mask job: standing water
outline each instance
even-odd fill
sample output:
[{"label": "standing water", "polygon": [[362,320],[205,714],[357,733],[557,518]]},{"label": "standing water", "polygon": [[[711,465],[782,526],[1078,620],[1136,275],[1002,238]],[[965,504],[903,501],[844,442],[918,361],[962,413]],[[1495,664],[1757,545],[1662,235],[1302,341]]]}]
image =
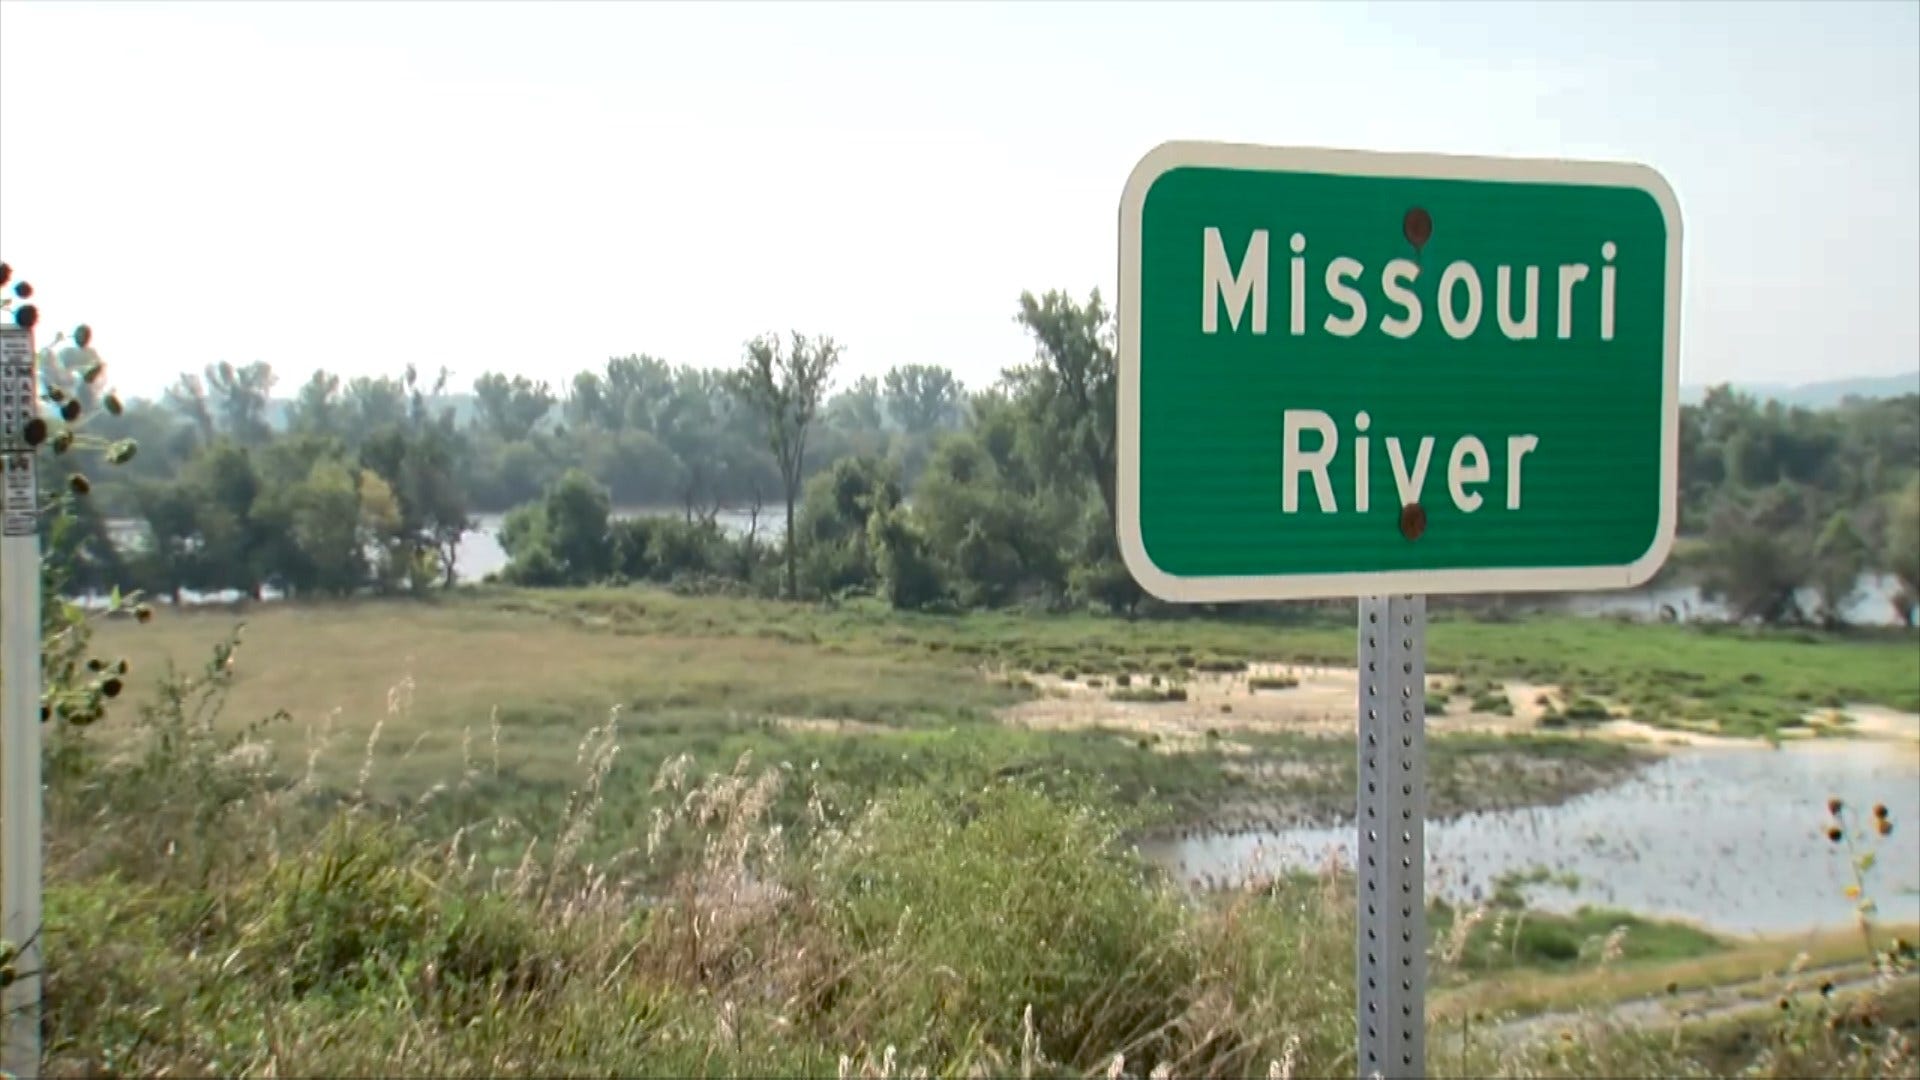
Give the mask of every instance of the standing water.
[{"label": "standing water", "polygon": [[[1622,909],[1649,916],[1688,920],[1733,933],[1787,932],[1849,924],[1856,904],[1849,896],[1851,844],[1877,845],[1876,863],[1866,885],[1880,922],[1909,923],[1920,919],[1920,744],[1834,741],[1767,748],[1707,748],[1673,753],[1621,785],[1554,806],[1478,813],[1427,825],[1428,895],[1466,904],[1490,898],[1501,876],[1543,868],[1567,881],[1526,889],[1530,905],[1559,913],[1587,906]],[[1189,878],[1234,882],[1256,867],[1263,873],[1320,867],[1332,852],[1351,866],[1355,839],[1351,826],[1215,835],[1141,845],[1145,855]],[[1856,835],[1837,845],[1828,840],[1827,800],[1841,798]],[[1894,831],[1885,839],[1872,835],[1869,816],[1875,803],[1887,806]]]}]

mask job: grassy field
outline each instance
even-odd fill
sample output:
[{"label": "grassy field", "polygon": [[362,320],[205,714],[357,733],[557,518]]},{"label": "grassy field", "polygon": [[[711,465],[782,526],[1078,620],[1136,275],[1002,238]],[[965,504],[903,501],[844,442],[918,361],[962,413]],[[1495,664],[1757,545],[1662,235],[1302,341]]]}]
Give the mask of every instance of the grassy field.
[{"label": "grassy field", "polygon": [[[611,590],[568,593],[489,591],[428,603],[268,606],[253,611],[233,666],[205,664],[233,614],[164,612],[152,625],[107,624],[102,647],[133,662],[130,698],[50,772],[48,933],[51,1074],[230,1074],[1107,1075],[1118,1055],[1129,1077],[1352,1073],[1352,889],[1342,874],[1295,875],[1260,889],[1197,897],[1172,887],[1123,842],[1142,827],[1246,811],[1342,812],[1352,799],[1351,743],[1279,732],[1175,754],[1105,730],[1020,730],[1000,713],[1037,692],[1022,671],[1193,673],[1257,661],[1340,661],[1352,631],[1333,622],[896,616],[866,605],[820,608]],[[1791,640],[1548,619],[1521,625],[1442,620],[1433,629],[1435,668],[1536,679],[1647,680],[1647,670],[1700,670],[1693,697],[1722,705],[1794,692],[1903,706],[1913,651],[1889,640]],[[1601,1006],[1657,980],[1746,977],[1779,957],[1696,930],[1602,911],[1550,916],[1497,903],[1471,912],[1434,907],[1434,1013]],[[1780,1024],[1652,1041],[1618,1030],[1571,1048],[1472,1045],[1432,1062],[1435,1075],[1676,1075],[1759,1066],[1762,1075],[1913,1075],[1914,1059],[1880,1029],[1851,1031],[1770,1058],[1739,1039],[1779,1035]],[[1455,735],[1432,740],[1436,808],[1550,800],[1632,766],[1632,751],[1599,739]],[[170,668],[195,686],[152,687]]]},{"label": "grassy field", "polygon": [[[1236,745],[1177,753],[1105,730],[1031,731],[1000,724],[997,711],[1037,692],[1024,679],[990,673],[1013,664],[1050,665],[1048,649],[1072,649],[1059,660],[1091,669],[1100,655],[1170,671],[1224,662],[1218,647],[1192,650],[1161,626],[1098,620],[1036,620],[1028,643],[1008,616],[934,620],[735,601],[689,601],[658,592],[578,594],[556,609],[547,593],[495,594],[447,602],[264,607],[249,614],[219,725],[229,730],[285,711],[261,733],[283,772],[314,766],[325,787],[358,790],[395,807],[426,799],[443,822],[502,815],[531,825],[563,814],[579,773],[581,738],[614,717],[621,747],[599,815],[610,836],[641,835],[660,800],[646,797],[661,766],[685,754],[697,773],[729,768],[742,757],[791,766],[800,782],[784,786],[777,811],[792,826],[809,797],[852,808],[886,792],[929,784],[956,791],[1008,776],[1027,777],[1054,793],[1129,808],[1139,825],[1339,821],[1350,809],[1355,770],[1350,747],[1338,741],[1277,733],[1236,739]],[[1432,808],[1441,815],[1498,805],[1550,801],[1613,781],[1633,767],[1635,754],[1616,744],[1555,737],[1464,736],[1433,741]],[[195,611],[170,615],[148,626],[109,624],[101,647],[132,662],[135,684],[170,670],[191,670],[240,617]],[[1292,635],[1267,629],[1267,650],[1315,646],[1282,646]]]},{"label": "grassy field", "polygon": [[[1909,631],[1861,631],[1843,635],[1643,624],[1592,618],[1542,617],[1502,622],[1449,614],[1442,607],[1430,620],[1428,670],[1464,678],[1497,677],[1560,685],[1573,697],[1591,695],[1619,702],[1647,723],[1702,721],[1736,734],[1798,724],[1806,711],[1857,702],[1920,711],[1920,659]],[[621,635],[753,636],[870,654],[949,653],[1017,670],[1099,672],[1154,671],[1169,673],[1251,660],[1351,666],[1356,639],[1350,613],[1319,610],[1287,616],[1211,616],[1134,622],[1081,616],[1041,617],[1004,613],[946,617],[900,614],[866,603],[829,609],[762,602],[697,600],[629,590],[590,590],[543,593],[492,593],[470,602],[532,613]]]}]

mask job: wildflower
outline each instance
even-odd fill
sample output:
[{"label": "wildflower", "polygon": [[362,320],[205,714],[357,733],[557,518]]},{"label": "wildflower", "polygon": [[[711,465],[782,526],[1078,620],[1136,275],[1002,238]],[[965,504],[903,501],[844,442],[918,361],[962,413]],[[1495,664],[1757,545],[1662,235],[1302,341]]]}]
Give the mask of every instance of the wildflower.
[{"label": "wildflower", "polygon": [[153,617],[153,610],[150,605],[142,604],[135,607],[135,616],[137,621],[142,624],[150,623]]},{"label": "wildflower", "polygon": [[1827,838],[1833,843],[1837,844],[1842,841],[1844,834],[1842,828],[1835,826],[1827,829]]},{"label": "wildflower", "polygon": [[16,297],[23,299],[29,299],[33,294],[33,288],[28,282],[22,281],[15,285],[14,290]]},{"label": "wildflower", "polygon": [[1824,980],[1819,989],[1820,994],[1824,997],[1831,995],[1834,989],[1834,983],[1830,980]]},{"label": "wildflower", "polygon": [[37,324],[38,316],[37,308],[32,305],[27,305],[16,309],[15,320],[17,326],[23,329],[30,329]]},{"label": "wildflower", "polygon": [[61,406],[60,411],[62,418],[68,422],[72,422],[78,419],[82,411],[82,405],[76,400],[69,399]]},{"label": "wildflower", "polygon": [[1892,825],[1891,821],[1885,818],[1877,819],[1876,826],[1876,832],[1882,837],[1889,836],[1892,830]]},{"label": "wildflower", "polygon": [[1666,987],[1666,992],[1670,995],[1677,995],[1679,988],[1677,981],[1670,981]]},{"label": "wildflower", "polygon": [[1859,899],[1861,892],[1860,887],[1856,884],[1850,884],[1846,886],[1844,891],[1847,898],[1851,900]]},{"label": "wildflower", "polygon": [[1888,810],[1884,803],[1879,804],[1875,804],[1872,810],[1873,816],[1877,819],[1886,819],[1888,816]]},{"label": "wildflower", "polygon": [[1838,797],[1828,799],[1827,807],[1830,814],[1837,817],[1842,811],[1844,804]]},{"label": "wildflower", "polygon": [[48,426],[45,420],[36,416],[27,421],[23,430],[23,437],[28,447],[36,447],[46,440],[48,432]]},{"label": "wildflower", "polygon": [[1784,1012],[1790,1010],[1790,1002],[1785,997],[1779,998],[1778,1005],[1779,1009]]},{"label": "wildflower", "polygon": [[91,484],[87,477],[82,474],[75,474],[69,478],[69,486],[76,495],[85,495],[91,490]]},{"label": "wildflower", "polygon": [[92,337],[92,331],[89,325],[83,324],[76,328],[74,338],[76,345],[81,348],[89,347]]}]

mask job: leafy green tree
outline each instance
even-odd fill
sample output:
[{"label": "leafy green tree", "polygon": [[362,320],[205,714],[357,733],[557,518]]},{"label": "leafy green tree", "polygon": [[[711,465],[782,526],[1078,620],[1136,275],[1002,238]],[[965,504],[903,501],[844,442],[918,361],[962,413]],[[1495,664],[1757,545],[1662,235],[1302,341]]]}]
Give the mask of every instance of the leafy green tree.
[{"label": "leafy green tree", "polygon": [[1030,293],[1022,293],[1017,320],[1036,342],[1036,361],[1007,371],[1006,378],[1035,427],[1041,461],[1051,465],[1052,479],[1068,489],[1091,483],[1099,493],[1111,526],[1116,520],[1115,398],[1117,373],[1111,317],[1096,289],[1084,306],[1058,290],[1037,298]]},{"label": "leafy green tree", "polygon": [[348,381],[344,395],[345,427],[354,443],[367,436],[406,423],[408,415],[407,389],[401,380],[391,377],[358,376]]},{"label": "leafy green tree", "polygon": [[1808,510],[1803,492],[1793,484],[1778,484],[1746,502],[1726,501],[1715,511],[1709,530],[1709,566],[1701,587],[1706,597],[1724,599],[1738,618],[1773,623],[1797,620],[1802,616],[1797,593],[1812,577],[1811,545],[1806,534]]},{"label": "leafy green tree", "polygon": [[880,382],[871,376],[861,376],[845,389],[830,399],[825,410],[828,426],[842,432],[880,432],[884,427]]},{"label": "leafy green tree", "polygon": [[345,408],[342,402],[340,377],[318,369],[301,389],[288,411],[288,428],[291,433],[327,436],[339,436],[345,433]]},{"label": "leafy green tree", "polygon": [[1845,511],[1838,511],[1830,517],[1817,540],[1812,553],[1813,582],[1819,596],[1822,620],[1829,628],[1843,625],[1846,610],[1858,594],[1859,580],[1872,563],[1872,553]]},{"label": "leafy green tree", "polygon": [[527,439],[536,427],[551,411],[556,399],[547,382],[536,383],[523,376],[508,377],[498,373],[486,373],[476,380],[474,388],[479,419],[489,434],[502,441],[510,442]]},{"label": "leafy green tree", "polygon": [[603,579],[613,568],[613,552],[609,537],[611,505],[606,489],[579,469],[567,471],[544,495],[540,502],[510,512],[502,528],[501,541],[511,560],[508,569],[509,579],[525,584],[587,584]]},{"label": "leafy green tree", "polygon": [[1902,621],[1912,626],[1920,617],[1920,476],[1916,476],[1892,500],[1882,561],[1886,571],[1894,577],[1900,588],[1894,604]]},{"label": "leafy green tree", "polygon": [[942,607],[948,603],[949,595],[939,564],[911,515],[900,507],[884,505],[875,509],[869,519],[866,545],[874,554],[883,594],[894,609],[913,610]]},{"label": "leafy green tree", "polygon": [[367,580],[368,570],[359,528],[359,496],[355,472],[338,459],[317,460],[307,478],[285,491],[290,510],[287,516],[291,540],[303,565],[301,588],[342,596],[354,593]]},{"label": "leafy green tree", "polygon": [[277,380],[270,366],[262,361],[240,366],[224,361],[206,368],[207,394],[224,433],[241,446],[253,447],[264,444],[273,435],[268,415],[272,389]]},{"label": "leafy green tree", "polygon": [[183,480],[191,494],[198,551],[191,585],[205,590],[236,590],[258,601],[268,574],[262,553],[271,536],[255,516],[255,503],[262,489],[249,451],[223,437],[188,464]]},{"label": "leafy green tree", "polygon": [[796,524],[805,545],[802,580],[808,594],[833,595],[847,590],[868,588],[874,583],[876,564],[869,543],[868,521],[875,512],[897,505],[903,496],[894,464],[871,456],[840,459],[808,481]]},{"label": "leafy green tree", "polygon": [[885,402],[887,413],[904,432],[919,435],[954,426],[958,421],[964,394],[963,388],[950,371],[940,366],[917,364],[894,367],[885,374]]},{"label": "leafy green tree", "polygon": [[163,394],[166,404],[189,422],[199,439],[200,445],[210,445],[218,435],[212,407],[209,402],[206,386],[198,374],[184,373]]},{"label": "leafy green tree", "polygon": [[1041,491],[1026,492],[1007,482],[996,461],[973,435],[956,435],[936,450],[915,492],[913,515],[933,557],[947,568],[958,601],[969,606],[996,606],[1024,594],[1060,594],[1066,587],[1065,554],[1077,508],[1072,502],[1048,497]]},{"label": "leafy green tree", "polygon": [[801,483],[807,436],[840,355],[840,348],[830,337],[810,338],[795,332],[784,346],[777,335],[765,335],[749,342],[742,364],[734,376],[735,391],[753,407],[765,425],[768,444],[778,465],[786,510],[785,548],[787,571],[787,595],[791,600],[798,594],[795,506]]}]

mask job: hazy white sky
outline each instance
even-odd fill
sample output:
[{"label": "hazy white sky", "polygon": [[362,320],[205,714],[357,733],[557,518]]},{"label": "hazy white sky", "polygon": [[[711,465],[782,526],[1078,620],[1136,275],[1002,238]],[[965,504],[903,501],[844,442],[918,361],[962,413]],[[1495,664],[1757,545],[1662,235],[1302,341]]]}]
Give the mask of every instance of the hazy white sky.
[{"label": "hazy white sky", "polygon": [[830,332],[845,344],[848,376],[911,361],[947,364],[976,386],[1031,352],[1011,317],[1022,288],[1114,291],[1118,194],[1134,162],[1171,138],[1643,161],[1665,173],[1687,222],[1682,380],[1788,381],[1920,371],[1920,4],[1280,4],[700,3],[227,2],[203,5],[0,1],[0,254],[39,288],[51,324],[91,321],[121,387],[144,393],[209,360],[271,361],[287,394],[319,365],[350,375],[449,366],[459,387],[489,369],[563,380],[618,353],[648,352],[675,362],[732,363],[744,339],[764,329]]}]

